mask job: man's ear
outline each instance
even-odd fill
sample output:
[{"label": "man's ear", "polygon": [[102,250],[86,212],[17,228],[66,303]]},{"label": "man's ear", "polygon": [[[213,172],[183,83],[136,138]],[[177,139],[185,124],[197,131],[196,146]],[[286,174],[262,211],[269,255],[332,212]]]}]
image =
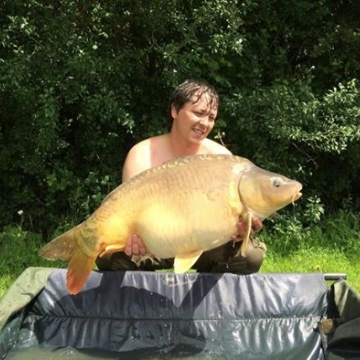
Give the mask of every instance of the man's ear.
[{"label": "man's ear", "polygon": [[171,116],[173,119],[177,117],[178,113],[178,111],[176,109],[174,104],[171,104]]}]

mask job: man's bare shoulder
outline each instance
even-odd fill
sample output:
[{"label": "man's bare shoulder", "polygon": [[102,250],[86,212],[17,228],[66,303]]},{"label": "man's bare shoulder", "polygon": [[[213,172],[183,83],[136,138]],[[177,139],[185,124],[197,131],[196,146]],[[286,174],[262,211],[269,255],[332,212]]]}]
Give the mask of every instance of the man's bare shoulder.
[{"label": "man's bare shoulder", "polygon": [[150,146],[150,139],[145,139],[136,144],[131,148],[126,157],[123,168],[122,175],[122,182],[128,180],[134,176],[150,167],[150,162],[151,164],[149,152]]},{"label": "man's bare shoulder", "polygon": [[162,153],[161,149],[163,148],[167,140],[168,134],[163,134],[146,139],[141,141],[133,146],[128,153],[124,164],[122,176],[123,181],[127,180],[141,172],[158,165],[157,156],[158,153]]},{"label": "man's bare shoulder", "polygon": [[204,139],[203,144],[203,152],[209,154],[231,154],[231,152],[224,146],[220,144],[213,140],[206,138],[208,139]]},{"label": "man's bare shoulder", "polygon": [[142,156],[149,153],[151,150],[151,146],[156,146],[161,144],[165,141],[168,136],[168,134],[164,134],[145,139],[137,143],[130,149],[129,154],[135,155],[139,153]]}]

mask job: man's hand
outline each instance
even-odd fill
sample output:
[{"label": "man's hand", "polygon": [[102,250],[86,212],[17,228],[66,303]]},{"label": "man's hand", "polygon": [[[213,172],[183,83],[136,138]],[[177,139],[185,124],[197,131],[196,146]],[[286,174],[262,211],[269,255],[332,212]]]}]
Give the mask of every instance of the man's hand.
[{"label": "man's hand", "polygon": [[[244,221],[240,220],[238,223],[237,228],[238,226],[238,232],[237,234],[233,236],[233,240],[236,241],[242,241],[246,233],[246,224]],[[255,217],[253,217],[252,220],[252,232],[256,232],[262,229],[263,225],[260,219]]]},{"label": "man's hand", "polygon": [[130,237],[127,242],[124,250],[125,254],[129,256],[136,255],[143,255],[147,254],[147,251],[144,243],[141,238],[137,235],[135,234]]}]

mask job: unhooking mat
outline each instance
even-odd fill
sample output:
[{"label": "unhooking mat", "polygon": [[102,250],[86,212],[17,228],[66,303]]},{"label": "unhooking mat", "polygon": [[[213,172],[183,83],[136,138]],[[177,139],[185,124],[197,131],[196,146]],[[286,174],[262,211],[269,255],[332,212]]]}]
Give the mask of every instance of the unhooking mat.
[{"label": "unhooking mat", "polygon": [[29,268],[17,280],[0,301],[0,359],[6,359],[13,349],[24,350],[38,346],[49,346],[53,349],[73,349],[84,354],[101,354],[96,358],[147,359],[175,359],[180,358],[205,359],[360,359],[360,322],[359,296],[342,280],[328,289],[323,274],[256,274],[244,276],[231,274],[178,274],[163,272],[93,272],[81,292],[75,296],[69,294],[66,288],[66,269]]}]

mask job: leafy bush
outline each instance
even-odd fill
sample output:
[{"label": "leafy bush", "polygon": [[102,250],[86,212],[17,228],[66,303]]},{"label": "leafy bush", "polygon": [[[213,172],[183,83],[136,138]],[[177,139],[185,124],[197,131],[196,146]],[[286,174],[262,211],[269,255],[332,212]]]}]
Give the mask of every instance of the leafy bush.
[{"label": "leafy bush", "polygon": [[[306,209],[314,199],[320,200],[329,212],[342,208],[342,204],[351,202],[354,207],[360,206],[355,200],[359,195],[357,175],[360,170],[359,160],[360,148],[360,101],[359,84],[354,80],[345,85],[342,84],[321,96],[316,96],[307,85],[297,83],[290,86],[277,84],[268,88],[263,88],[248,95],[238,94],[227,100],[227,117],[232,119],[231,132],[226,130],[226,138],[232,151],[254,160],[259,165],[295,178],[303,183],[305,197],[305,213],[303,220],[307,221]],[[318,210],[314,217],[318,216]]]},{"label": "leafy bush", "polygon": [[173,0],[105,1],[100,2],[72,0],[51,2],[5,0],[0,3],[0,152],[1,226],[22,221],[24,228],[48,235],[64,222],[81,220],[96,207],[103,196],[120,182],[121,166],[130,147],[141,139],[167,130],[167,100],[174,86],[186,78],[193,77],[205,79],[216,86],[222,97],[219,120],[213,135],[227,144],[233,152],[250,158],[260,165],[299,178],[305,185],[304,209],[311,199],[319,198],[326,211],[335,210],[342,206],[357,206],[359,192],[355,184],[359,169],[359,84],[355,81],[360,75],[358,56],[360,52],[358,21],[360,8],[354,3],[325,0],[318,2],[303,0],[297,2],[248,0],[243,2],[219,0],[181,2]]}]

